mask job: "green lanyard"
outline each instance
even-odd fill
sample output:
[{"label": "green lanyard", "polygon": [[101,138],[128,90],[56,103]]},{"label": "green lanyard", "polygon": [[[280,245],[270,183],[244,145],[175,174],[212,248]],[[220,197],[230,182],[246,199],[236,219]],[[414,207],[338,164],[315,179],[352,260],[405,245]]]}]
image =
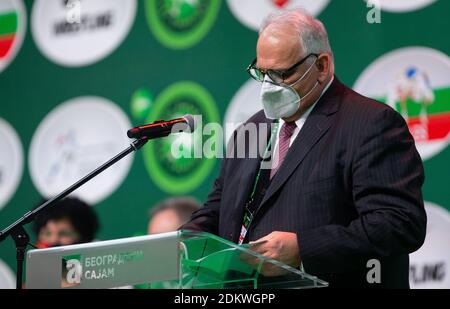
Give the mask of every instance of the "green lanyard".
[{"label": "green lanyard", "polygon": [[270,149],[277,134],[279,125],[277,120],[272,128],[271,137],[265,151],[264,155],[260,164],[260,167],[256,176],[252,192],[251,191],[250,199],[246,202],[245,207],[245,211],[242,225],[238,243],[242,244],[247,234],[248,229],[253,219],[253,213],[249,210],[248,205],[253,202],[255,193],[258,185],[261,173],[263,161],[266,159]]},{"label": "green lanyard", "polygon": [[278,121],[277,119],[271,131],[271,137],[263,155],[262,160],[260,164],[260,167],[256,176],[253,188],[251,193],[249,202],[252,202],[256,191],[260,176],[263,162],[266,158],[277,134],[279,125]]}]

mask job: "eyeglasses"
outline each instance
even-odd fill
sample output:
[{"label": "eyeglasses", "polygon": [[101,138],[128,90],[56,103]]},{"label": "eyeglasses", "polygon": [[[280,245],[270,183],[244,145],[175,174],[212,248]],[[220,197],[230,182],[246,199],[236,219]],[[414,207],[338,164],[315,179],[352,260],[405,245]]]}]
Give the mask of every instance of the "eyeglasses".
[{"label": "eyeglasses", "polygon": [[270,69],[266,70],[261,70],[256,66],[257,60],[256,58],[246,69],[252,78],[259,82],[263,82],[266,74],[268,75],[273,82],[278,83],[284,83],[285,80],[292,75],[295,69],[306,61],[309,57],[313,55],[317,57],[320,55],[311,53],[299,61],[289,68],[285,70],[274,70]]}]

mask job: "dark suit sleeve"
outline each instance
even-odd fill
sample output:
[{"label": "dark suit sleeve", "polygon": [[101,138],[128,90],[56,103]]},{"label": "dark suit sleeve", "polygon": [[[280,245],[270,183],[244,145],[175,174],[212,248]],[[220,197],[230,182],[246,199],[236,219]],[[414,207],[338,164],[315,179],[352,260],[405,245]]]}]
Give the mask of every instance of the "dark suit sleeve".
[{"label": "dark suit sleeve", "polygon": [[[219,234],[219,225],[220,207],[222,196],[222,192],[225,184],[226,176],[227,166],[231,164],[232,158],[238,157],[238,153],[237,140],[240,135],[238,133],[241,129],[245,128],[245,125],[240,125],[233,133],[227,144],[225,157],[221,160],[221,166],[219,175],[216,179],[205,203],[202,208],[194,213],[189,221],[178,229],[197,231],[201,231],[211,233],[217,235]],[[263,113],[262,111],[252,116],[246,123],[256,123]]]},{"label": "dark suit sleeve", "polygon": [[201,231],[210,233],[218,235],[219,217],[222,192],[224,178],[225,168],[227,160],[226,158],[222,158],[221,167],[219,176],[217,177],[205,203],[201,209],[193,213],[191,220],[179,228],[183,230]]},{"label": "dark suit sleeve", "polygon": [[424,241],[426,230],[426,217],[421,192],[424,176],[422,162],[403,118],[391,108],[382,108],[375,113],[358,132],[354,132],[357,141],[351,162],[351,172],[354,204],[359,216],[347,226],[329,225],[298,233],[298,238],[301,258],[306,271],[313,273],[341,273],[365,265],[370,258],[383,257],[410,253],[420,248]]}]

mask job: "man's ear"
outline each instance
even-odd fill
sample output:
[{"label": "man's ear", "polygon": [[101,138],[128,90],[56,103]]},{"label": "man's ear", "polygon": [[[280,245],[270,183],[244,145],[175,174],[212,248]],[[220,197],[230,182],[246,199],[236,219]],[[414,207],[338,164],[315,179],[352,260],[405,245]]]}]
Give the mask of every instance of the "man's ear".
[{"label": "man's ear", "polygon": [[327,54],[320,54],[316,62],[316,64],[319,74],[318,79],[320,83],[324,83],[327,78],[331,69],[332,62],[331,55]]}]

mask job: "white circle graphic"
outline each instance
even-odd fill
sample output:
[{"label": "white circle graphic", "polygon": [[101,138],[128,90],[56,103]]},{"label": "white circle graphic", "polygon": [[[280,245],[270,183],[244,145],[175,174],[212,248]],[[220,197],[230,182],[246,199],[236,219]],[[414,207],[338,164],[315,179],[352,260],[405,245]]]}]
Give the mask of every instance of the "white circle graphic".
[{"label": "white circle graphic", "polygon": [[[125,133],[131,126],[127,117],[119,107],[110,101],[99,97],[79,97],[63,103],[50,112],[40,124],[33,137],[30,148],[29,157],[30,174],[34,184],[41,194],[46,197],[51,197],[65,189],[129,146],[129,141]],[[95,204],[106,198],[116,190],[128,174],[134,156],[130,155],[120,161],[73,193],[73,194],[90,203]]]},{"label": "white circle graphic", "polygon": [[369,3],[378,5],[382,10],[395,13],[400,13],[413,11],[421,9],[434,3],[437,0],[365,0]]},{"label": "white circle graphic", "polygon": [[3,21],[0,25],[0,72],[6,69],[16,56],[22,45],[25,36],[26,26],[26,11],[24,6],[22,0],[2,0],[0,3],[0,17]]},{"label": "white circle graphic", "polygon": [[16,286],[16,281],[15,276],[11,269],[10,269],[6,263],[4,263],[0,258],[0,289],[14,289]]},{"label": "white circle graphic", "polygon": [[224,126],[226,129],[226,141],[228,141],[232,134],[235,129],[241,124],[245,123],[249,118],[262,109],[262,102],[260,97],[261,87],[262,84],[252,79],[250,79],[242,86],[234,96],[229,104],[224,119]]},{"label": "white circle graphic", "polygon": [[330,0],[257,0],[259,1],[251,0],[228,0],[228,5],[231,11],[238,20],[247,27],[253,30],[258,31],[265,17],[266,17],[271,13],[281,9],[288,9],[300,7],[304,9],[310,14],[317,17],[325,8],[329,3]]},{"label": "white circle graphic", "polygon": [[77,0],[59,1],[37,0],[34,4],[32,14],[32,31],[35,42],[45,56],[59,65],[70,67],[78,67],[92,64],[104,58],[114,51],[126,37],[133,24],[136,13],[137,5],[136,0],[99,0],[81,1]]},{"label": "white circle graphic", "polygon": [[21,179],[23,168],[23,155],[22,146],[19,137],[15,131],[7,122],[0,118],[0,192],[0,210],[5,206],[16,191]]},{"label": "white circle graphic", "polygon": [[357,80],[354,86],[355,91],[372,98],[382,100],[401,113],[407,122],[410,130],[415,139],[418,150],[424,160],[431,158],[447,147],[450,137],[450,102],[445,101],[450,91],[450,58],[442,52],[426,47],[407,47],[390,52],[384,55],[367,67]]},{"label": "white circle graphic", "polygon": [[450,232],[450,212],[444,208],[430,202],[425,202],[425,206],[428,221],[427,226],[427,232],[425,241],[422,247],[417,251],[410,255],[410,282],[411,288],[439,288],[450,289],[450,243],[448,239]]}]

